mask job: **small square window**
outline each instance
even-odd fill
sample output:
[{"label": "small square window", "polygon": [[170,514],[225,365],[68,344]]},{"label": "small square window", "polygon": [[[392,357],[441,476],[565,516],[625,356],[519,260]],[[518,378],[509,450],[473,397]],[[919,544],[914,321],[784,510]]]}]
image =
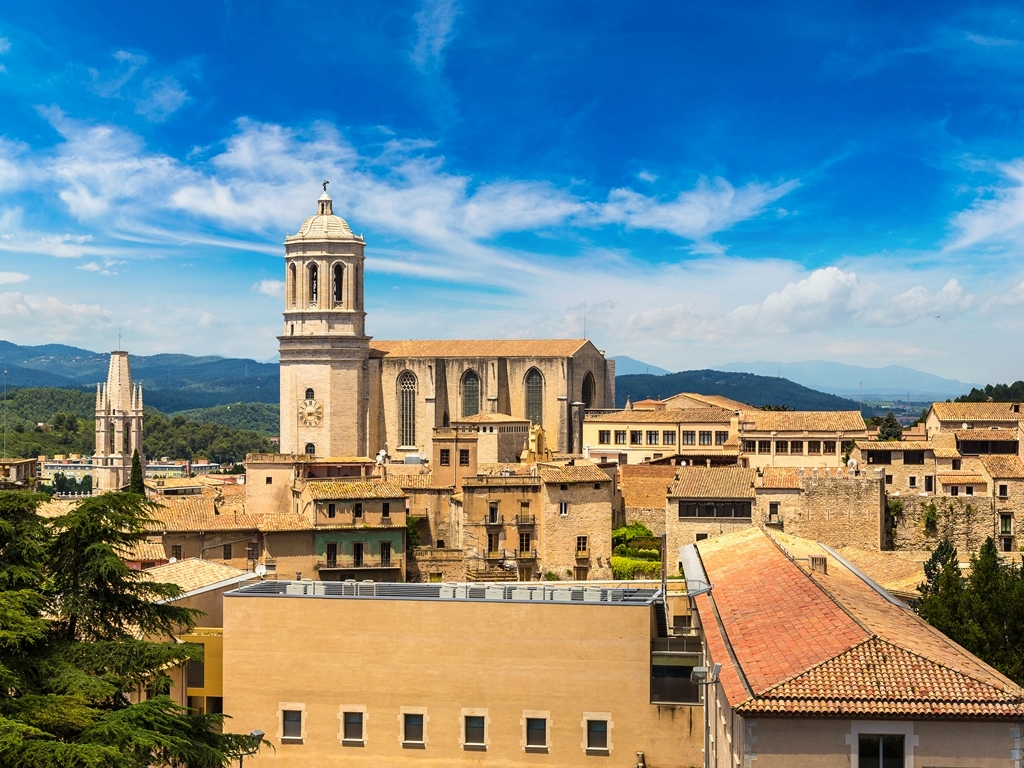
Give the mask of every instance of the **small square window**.
[{"label": "small square window", "polygon": [[708,534],[706,533],[698,533],[694,536],[696,541],[701,541],[709,539],[708,538]]},{"label": "small square window", "polygon": [[422,714],[404,714],[404,742],[421,743],[424,741],[424,732],[423,723],[424,719]]},{"label": "small square window", "polygon": [[959,496],[959,487],[957,486],[953,486],[951,487],[950,488],[950,495],[953,496]]},{"label": "small square window", "polygon": [[775,449],[776,453],[788,453],[789,443],[788,441],[775,441]]},{"label": "small square window", "polygon": [[626,437],[627,433],[626,430],[615,430],[615,444],[620,445],[626,445]]},{"label": "small square window", "polygon": [[607,445],[611,443],[611,430],[599,430],[598,435],[598,443],[602,445]]},{"label": "small square window", "polygon": [[803,441],[790,441],[790,454],[803,454]]},{"label": "small square window", "polygon": [[582,536],[577,536],[576,545],[576,552],[588,552],[588,537],[584,535]]},{"label": "small square window", "polygon": [[771,441],[766,440],[762,440],[758,441],[758,445],[757,452],[764,454],[771,454]]},{"label": "small square window", "polygon": [[955,470],[960,470],[962,461],[961,459],[953,459],[952,462],[952,469]]},{"label": "small square window", "polygon": [[439,449],[439,466],[450,466],[451,460],[451,454],[450,449]]},{"label": "small square window", "polygon": [[968,496],[973,496],[974,494],[974,490],[973,486],[966,486],[965,489],[965,494]]},{"label": "small square window", "polygon": [[998,487],[998,494],[1000,498],[1008,498],[1008,485],[1004,484],[1000,484]]},{"label": "small square window", "polygon": [[659,432],[656,430],[648,430],[647,433],[647,445],[659,445]]},{"label": "small square window", "polygon": [[485,718],[482,716],[467,716],[465,718],[465,745],[482,746],[485,744]]},{"label": "small square window", "polygon": [[363,741],[363,713],[359,712],[344,712],[344,741]]},{"label": "small square window", "polygon": [[828,454],[835,454],[837,449],[837,441],[823,441],[822,446],[823,453]]},{"label": "small square window", "polygon": [[601,486],[601,484],[599,483],[594,483],[593,485],[593,489],[596,490],[600,490]]},{"label": "small square window", "polygon": [[282,732],[283,738],[290,739],[298,739],[302,738],[302,712],[299,710],[284,710],[282,713]]},{"label": "small square window", "polygon": [[470,466],[470,453],[468,449],[459,449],[459,466]]},{"label": "small square window", "polygon": [[526,734],[528,747],[547,747],[547,742],[546,735],[547,731],[545,718],[526,718]]},{"label": "small square window", "polygon": [[820,454],[822,445],[821,441],[813,440],[807,442],[807,450],[808,454]]},{"label": "small square window", "polygon": [[910,488],[917,488],[917,476],[908,476],[908,484]]},{"label": "small square window", "polygon": [[886,475],[885,476],[885,484],[890,485],[893,483],[893,476],[889,474],[888,474]]},{"label": "small square window", "polygon": [[265,477],[265,484],[270,485],[272,484],[273,480],[274,479],[270,476]]},{"label": "small square window", "polygon": [[603,720],[587,720],[587,749],[595,749],[606,750],[608,747],[607,721]]}]

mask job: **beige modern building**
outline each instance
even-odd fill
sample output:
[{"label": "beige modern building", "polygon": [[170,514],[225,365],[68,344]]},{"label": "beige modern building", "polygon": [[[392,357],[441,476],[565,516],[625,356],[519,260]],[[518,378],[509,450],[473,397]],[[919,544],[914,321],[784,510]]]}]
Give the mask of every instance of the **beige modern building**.
[{"label": "beige modern building", "polygon": [[843,467],[844,444],[867,437],[867,428],[859,411],[765,411],[756,409],[741,412],[736,421],[736,434],[739,450],[739,464],[751,467]]},{"label": "beige modern building", "polygon": [[669,636],[660,591],[571,584],[540,585],[430,584],[338,584],[266,582],[231,592],[224,600],[223,669],[224,706],[232,731],[263,730],[274,747],[251,759],[251,766],[317,767],[334,763],[355,766],[551,765],[570,766],[614,765],[688,768],[701,762],[703,712],[688,673],[702,656],[697,635]]},{"label": "beige modern building", "polygon": [[690,547],[684,557],[689,575],[710,583],[710,591],[694,598],[709,663],[723,665],[710,697],[712,730],[708,748],[711,764],[717,768],[814,766],[821,768],[940,766],[1006,767],[1020,765],[1024,690],[941,634],[830,548],[781,533],[752,528]]},{"label": "beige modern building", "polygon": [[305,220],[297,233],[285,239],[285,306],[283,335],[279,337],[281,360],[281,453],[321,456],[372,456],[383,450],[400,460],[405,456],[431,455],[432,430],[481,413],[505,414],[543,426],[561,451],[579,451],[584,408],[609,408],[614,402],[614,364],[587,340],[393,341],[371,341],[365,332],[364,283],[365,244],[334,211],[326,190],[318,202],[317,214]]},{"label": "beige modern building", "polygon": [[733,416],[732,412],[716,407],[662,408],[647,409],[636,407],[616,412],[588,414],[583,429],[584,452],[587,457],[595,461],[605,461],[623,464],[636,464],[675,455],[685,456],[690,460],[702,464],[707,461],[736,463],[738,444],[734,438],[730,439],[730,426]]}]

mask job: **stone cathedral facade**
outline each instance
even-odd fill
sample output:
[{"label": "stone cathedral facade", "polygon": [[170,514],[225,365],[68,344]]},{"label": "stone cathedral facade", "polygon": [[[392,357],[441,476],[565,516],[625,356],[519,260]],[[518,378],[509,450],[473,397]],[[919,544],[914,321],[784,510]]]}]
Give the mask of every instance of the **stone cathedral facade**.
[{"label": "stone cathedral facade", "polygon": [[95,419],[95,452],[93,458],[94,488],[98,491],[119,490],[129,484],[133,450],[138,449],[143,463],[143,414],[142,385],[133,383],[127,350],[111,352],[106,384],[97,384]]},{"label": "stone cathedral facade", "polygon": [[280,452],[329,458],[370,457],[385,449],[395,462],[407,455],[431,455],[433,429],[482,413],[498,413],[523,418],[543,427],[553,448],[566,453],[581,452],[584,409],[614,407],[614,364],[588,340],[483,340],[375,341],[365,334],[364,285],[365,241],[332,211],[332,201],[326,191],[317,202],[317,214],[306,219],[296,234],[285,239],[285,296],[284,329],[280,342]]}]

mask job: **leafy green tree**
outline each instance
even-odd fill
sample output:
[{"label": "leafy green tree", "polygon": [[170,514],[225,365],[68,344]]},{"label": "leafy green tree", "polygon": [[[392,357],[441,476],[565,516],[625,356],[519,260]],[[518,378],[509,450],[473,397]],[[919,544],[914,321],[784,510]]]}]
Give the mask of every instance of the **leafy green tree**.
[{"label": "leafy green tree", "polygon": [[903,433],[902,427],[896,419],[892,411],[889,411],[887,415],[881,422],[878,429],[878,440],[883,441],[898,441],[902,439]]},{"label": "leafy green tree", "polygon": [[[174,768],[221,768],[254,745],[252,737],[220,733],[224,715],[194,715],[167,696],[171,681],[165,671],[200,656],[199,647],[156,639],[193,627],[197,612],[159,600],[181,595],[177,586],[152,582],[142,572],[130,571],[119,554],[143,537],[152,504],[140,496],[112,493],[89,498],[66,515],[49,522],[35,513],[42,496],[21,492],[0,492],[0,765],[21,768],[147,768],[158,765]],[[130,696],[145,689],[153,695],[143,702],[131,703]]]},{"label": "leafy green tree", "polygon": [[140,457],[137,448],[133,452],[130,476],[129,492],[135,494],[145,496],[145,490],[143,474]]}]

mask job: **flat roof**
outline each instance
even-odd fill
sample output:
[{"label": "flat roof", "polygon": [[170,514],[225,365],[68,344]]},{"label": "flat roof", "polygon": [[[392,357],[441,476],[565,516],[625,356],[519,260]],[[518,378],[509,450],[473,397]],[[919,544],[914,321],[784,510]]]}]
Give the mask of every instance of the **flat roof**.
[{"label": "flat roof", "polygon": [[507,601],[511,602],[562,603],[647,606],[661,598],[660,588],[630,586],[625,584],[613,586],[587,586],[585,582],[565,582],[561,585],[527,582],[505,583],[394,583],[363,581],[334,582],[266,580],[252,582],[227,593],[224,597],[307,597],[337,599],[449,600],[463,602]]}]

